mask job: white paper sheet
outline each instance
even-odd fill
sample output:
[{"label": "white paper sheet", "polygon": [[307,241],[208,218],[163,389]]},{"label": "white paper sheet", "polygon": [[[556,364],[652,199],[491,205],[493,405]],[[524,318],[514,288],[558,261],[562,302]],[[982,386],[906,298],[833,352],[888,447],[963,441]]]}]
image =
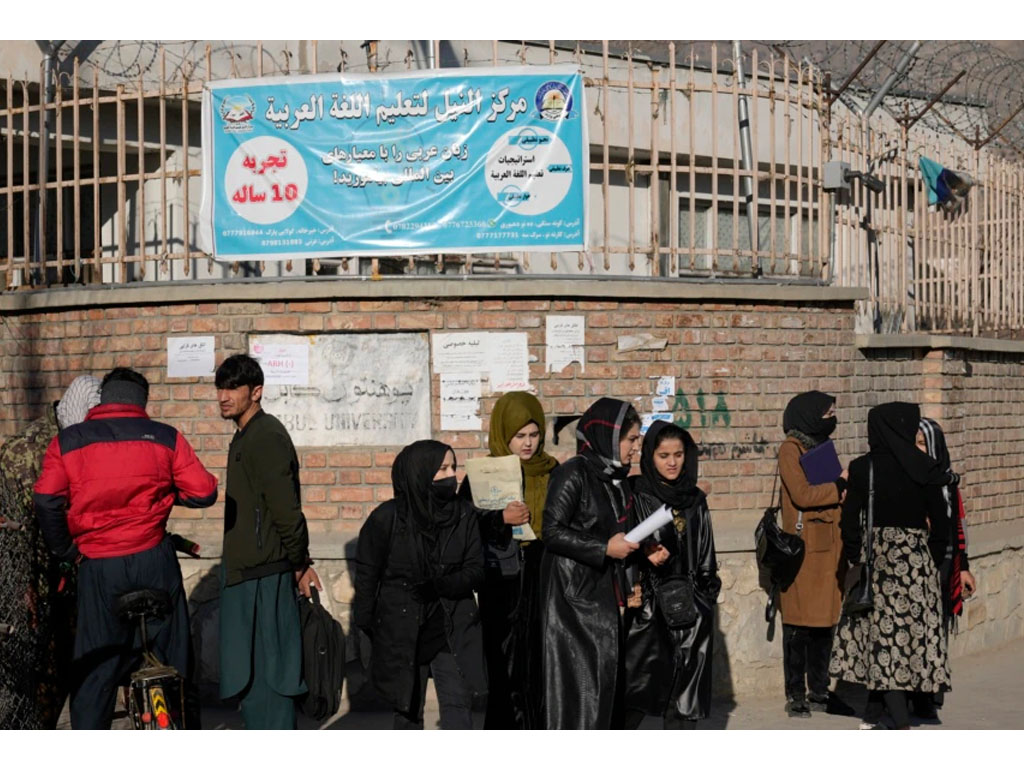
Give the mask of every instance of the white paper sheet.
[{"label": "white paper sheet", "polygon": [[431,334],[433,366],[434,373],[445,373],[480,374],[486,367],[486,356],[489,332],[469,332],[465,333],[449,333]]},{"label": "white paper sheet", "polygon": [[676,383],[675,376],[663,376],[658,379],[655,395],[662,396],[666,396],[670,397],[675,395],[676,387]]},{"label": "white paper sheet", "polygon": [[663,526],[673,521],[672,513],[666,505],[662,505],[653,513],[642,521],[634,528],[625,534],[625,539],[638,544]]},{"label": "white paper sheet", "polygon": [[660,395],[652,397],[652,411],[659,412],[669,411],[669,397]]},{"label": "white paper sheet", "polygon": [[641,435],[645,435],[651,426],[656,421],[672,422],[672,414],[670,413],[656,412],[658,413],[649,413],[641,415]]},{"label": "white paper sheet", "polygon": [[[504,509],[510,502],[523,501],[522,476],[521,463],[516,455],[501,457],[479,457],[466,460],[465,466],[472,493],[474,505],[481,509],[495,510]],[[537,538],[530,525],[512,526],[513,538],[523,541],[533,541]]]},{"label": "white paper sheet", "polygon": [[443,373],[440,376],[440,407],[441,429],[445,431],[478,431],[482,429],[482,423],[479,414],[481,391],[480,374]]},{"label": "white paper sheet", "polygon": [[167,337],[167,378],[179,378],[212,376],[214,372],[215,340],[213,336],[202,336],[198,337]]},{"label": "white paper sheet", "polygon": [[579,362],[581,370],[585,370],[585,320],[583,316],[549,315],[546,318],[546,370],[550,372],[560,372],[573,362]]},{"label": "white paper sheet", "polygon": [[487,352],[486,367],[490,381],[491,392],[525,391],[529,389],[529,369],[527,333],[514,333],[489,333],[486,342]]},{"label": "white paper sheet", "polygon": [[254,340],[250,342],[250,354],[258,360],[264,373],[265,385],[288,385],[309,386],[309,344],[307,340],[301,343],[274,343],[268,344]]}]

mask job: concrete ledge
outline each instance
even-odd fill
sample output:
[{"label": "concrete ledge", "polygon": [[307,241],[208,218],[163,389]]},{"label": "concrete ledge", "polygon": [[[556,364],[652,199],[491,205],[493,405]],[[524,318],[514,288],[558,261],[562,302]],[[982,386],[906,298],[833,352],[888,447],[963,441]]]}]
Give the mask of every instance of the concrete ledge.
[{"label": "concrete ledge", "polygon": [[[1024,518],[1011,521],[972,526],[968,520],[969,555],[973,559],[1009,550],[1024,549]],[[719,555],[747,553],[753,556],[754,549],[753,530],[761,517],[753,518],[747,524],[725,524],[713,521],[716,551]],[[332,533],[329,538],[311,541],[311,554],[314,559],[333,560],[345,559],[347,549],[357,537],[357,533]],[[189,536],[201,545],[202,559],[218,559],[221,554],[221,534],[217,532]],[[175,520],[171,519],[169,527],[173,532]]]},{"label": "concrete ledge", "polygon": [[975,351],[1001,352],[1015,354],[1024,354],[1024,341],[1007,340],[977,337],[921,334],[858,334],[855,338],[855,345],[861,349],[909,349],[913,348],[934,349],[959,349]]},{"label": "concrete ledge", "polygon": [[867,297],[867,289],[834,287],[818,284],[757,281],[724,281],[618,277],[578,278],[536,276],[500,277],[474,276],[416,278],[399,276],[374,280],[368,277],[337,277],[266,279],[239,279],[74,287],[20,291],[0,296],[0,313],[28,312],[88,307],[203,302],[414,299],[493,299],[502,298],[584,300],[595,299],[637,301],[728,301],[766,303],[814,303],[847,304]]}]

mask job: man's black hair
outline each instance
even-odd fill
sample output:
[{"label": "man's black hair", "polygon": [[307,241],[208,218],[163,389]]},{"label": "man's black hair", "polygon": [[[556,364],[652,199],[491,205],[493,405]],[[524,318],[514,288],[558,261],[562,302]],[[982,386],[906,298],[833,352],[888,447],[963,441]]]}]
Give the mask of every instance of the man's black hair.
[{"label": "man's black hair", "polygon": [[236,354],[225,359],[218,368],[215,375],[215,385],[217,389],[235,389],[242,386],[256,387],[264,385],[264,374],[257,360],[246,354]]},{"label": "man's black hair", "polygon": [[131,368],[123,367],[116,367],[104,376],[101,385],[101,390],[106,387],[111,382],[128,382],[142,388],[148,400],[149,384],[146,378],[141,374]]}]

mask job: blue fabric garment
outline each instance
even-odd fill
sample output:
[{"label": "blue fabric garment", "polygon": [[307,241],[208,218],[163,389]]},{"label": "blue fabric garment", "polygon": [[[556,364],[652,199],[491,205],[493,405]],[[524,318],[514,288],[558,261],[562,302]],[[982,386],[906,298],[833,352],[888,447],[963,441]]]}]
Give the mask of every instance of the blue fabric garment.
[{"label": "blue fabric garment", "polygon": [[[302,677],[301,632],[293,573],[285,573],[247,580],[235,585],[222,587],[220,613],[220,696],[226,698],[240,694],[253,682],[256,689],[267,687],[281,696],[294,697],[307,691]],[[260,682],[253,680],[255,666],[260,666],[262,674]],[[255,634],[260,635],[257,643]]]},{"label": "blue fabric garment", "polygon": [[946,169],[934,161],[922,155],[919,160],[919,167],[927,187],[929,205],[934,205],[944,202],[950,198],[952,194],[943,179]]}]

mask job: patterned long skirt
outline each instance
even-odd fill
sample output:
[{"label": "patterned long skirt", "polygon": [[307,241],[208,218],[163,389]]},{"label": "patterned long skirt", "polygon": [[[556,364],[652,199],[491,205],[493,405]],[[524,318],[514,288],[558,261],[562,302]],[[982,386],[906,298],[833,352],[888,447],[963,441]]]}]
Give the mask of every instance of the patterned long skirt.
[{"label": "patterned long skirt", "polygon": [[937,692],[949,690],[950,679],[946,636],[942,626],[942,599],[939,575],[927,545],[928,531],[893,527],[874,528],[872,586],[874,607],[872,611],[853,617],[843,615],[834,638],[829,671],[832,676],[846,681],[865,685],[869,690],[891,690]]}]

